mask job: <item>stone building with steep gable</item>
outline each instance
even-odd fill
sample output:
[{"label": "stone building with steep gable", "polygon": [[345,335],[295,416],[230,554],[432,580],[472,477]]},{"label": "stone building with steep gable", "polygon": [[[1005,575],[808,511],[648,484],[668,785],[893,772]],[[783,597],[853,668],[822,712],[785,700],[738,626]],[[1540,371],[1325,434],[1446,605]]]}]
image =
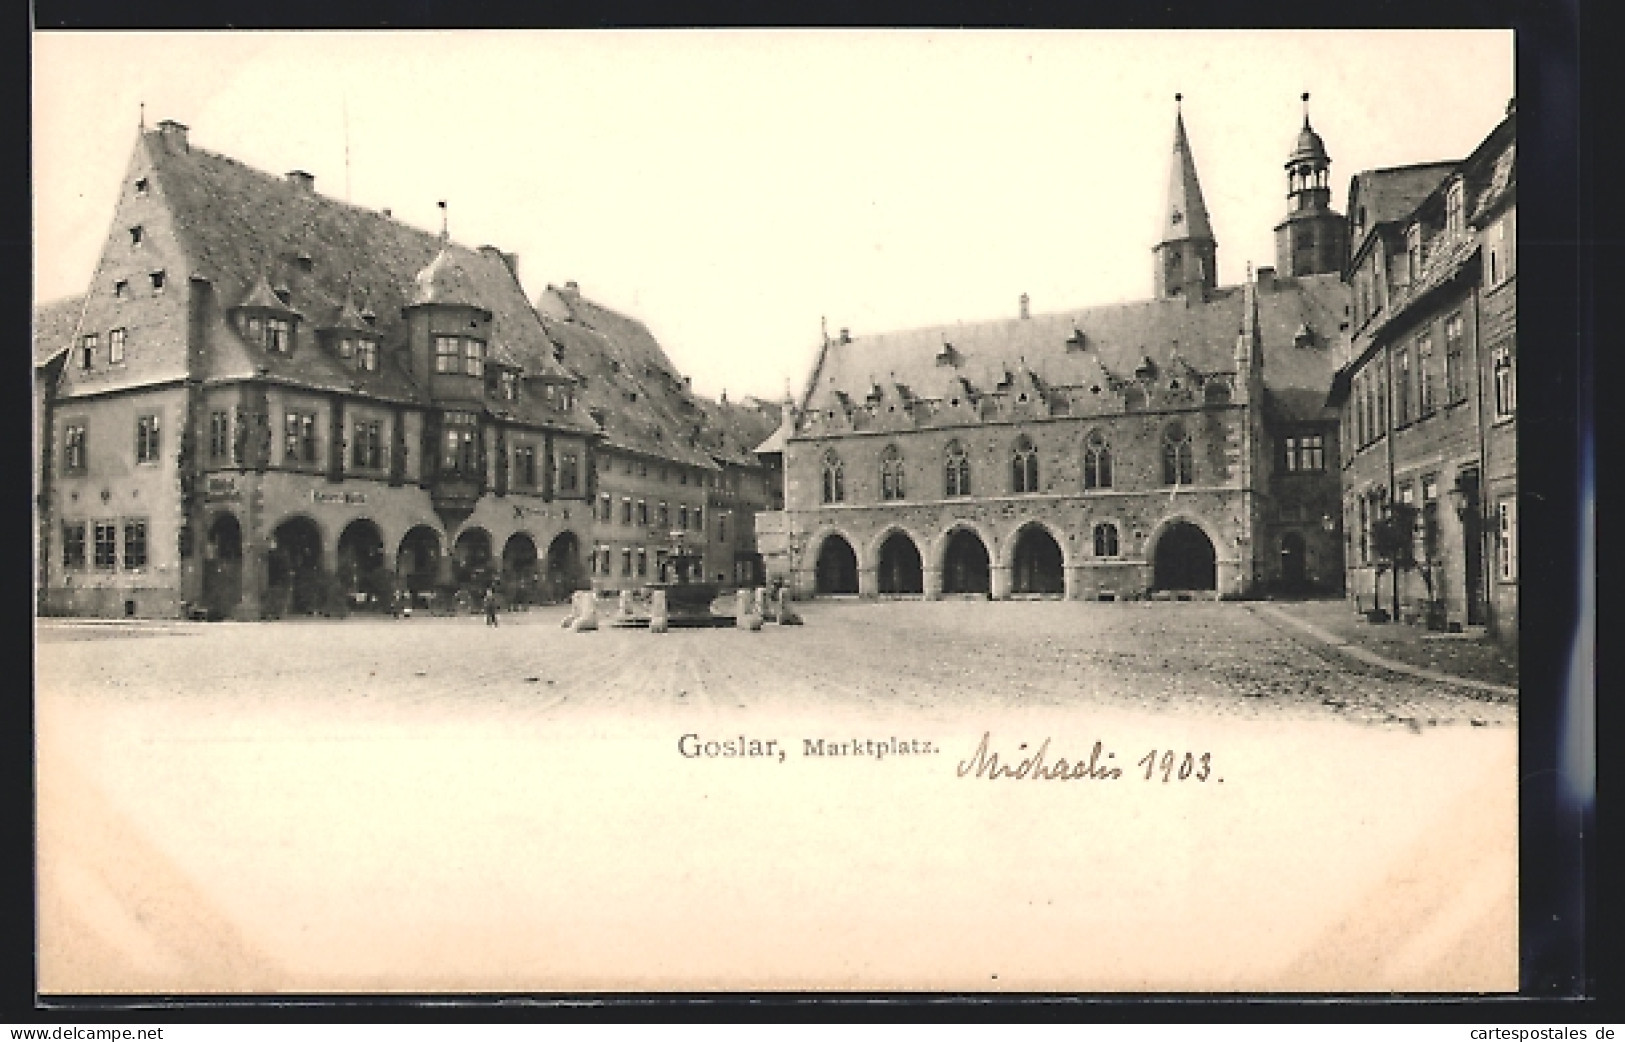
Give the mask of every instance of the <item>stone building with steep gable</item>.
[{"label": "stone building with steep gable", "polygon": [[1024,296],[1016,318],[869,335],[826,338],[792,419],[763,449],[784,466],[786,510],[761,522],[773,535],[776,565],[797,594],[1107,598],[1244,596],[1270,590],[1337,591],[1342,581],[1336,413],[1324,403],[1346,317],[1347,289],[1341,281],[1343,222],[1329,206],[1328,154],[1306,118],[1287,161],[1288,215],[1277,231],[1277,263],[1240,286],[1217,286],[1216,242],[1182,117],[1177,114],[1163,238],[1153,248],[1153,299],[1035,314]]}]

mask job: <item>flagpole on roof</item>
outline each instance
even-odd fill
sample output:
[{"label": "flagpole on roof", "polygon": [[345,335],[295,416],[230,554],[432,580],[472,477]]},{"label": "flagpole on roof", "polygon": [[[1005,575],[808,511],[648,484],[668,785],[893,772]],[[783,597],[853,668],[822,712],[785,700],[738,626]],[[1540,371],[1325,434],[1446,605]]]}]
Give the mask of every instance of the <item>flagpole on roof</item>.
[{"label": "flagpole on roof", "polygon": [[146,130],[144,113],[145,109],[144,100],[139,103],[139,114],[138,119],[139,129],[142,131]]}]

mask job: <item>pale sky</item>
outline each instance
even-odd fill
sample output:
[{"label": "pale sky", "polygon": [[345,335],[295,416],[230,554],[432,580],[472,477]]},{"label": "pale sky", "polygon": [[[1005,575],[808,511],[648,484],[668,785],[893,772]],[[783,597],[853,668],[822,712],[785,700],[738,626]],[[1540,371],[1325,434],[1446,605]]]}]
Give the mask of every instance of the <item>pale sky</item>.
[{"label": "pale sky", "polygon": [[787,380],[800,389],[818,347],[820,318],[858,333],[1012,317],[1025,291],[1036,314],[1151,295],[1151,254],[1165,207],[1176,91],[1183,93],[1185,120],[1217,239],[1220,282],[1240,282],[1247,264],[1273,264],[1273,229],[1286,212],[1284,163],[1302,121],[1302,91],[1332,159],[1333,205],[1342,210],[1350,177],[1360,170],[1463,157],[1500,121],[1513,91],[1513,35],[1506,31],[1079,32],[1075,31],[735,31],[37,33],[34,38],[35,294],[42,302],[84,291],[103,243],[144,102],[148,125],[168,117],[189,125],[192,143],[277,175],[296,168],[314,173],[318,190],[435,230],[444,198],[454,240],[517,252],[527,294],[573,279],[587,296],[644,321],[701,393],[782,397]]}]

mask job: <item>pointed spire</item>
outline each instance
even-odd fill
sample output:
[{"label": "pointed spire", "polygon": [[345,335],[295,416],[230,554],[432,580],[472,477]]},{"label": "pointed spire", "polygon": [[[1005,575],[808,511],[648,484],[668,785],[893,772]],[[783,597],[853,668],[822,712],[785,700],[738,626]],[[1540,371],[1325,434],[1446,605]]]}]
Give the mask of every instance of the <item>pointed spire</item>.
[{"label": "pointed spire", "polygon": [[1188,239],[1201,239],[1210,240],[1214,238],[1210,219],[1201,191],[1194,161],[1182,117],[1182,95],[1176,94],[1176,116],[1168,199],[1168,206],[1163,235],[1164,242]]},{"label": "pointed spire", "polygon": [[441,212],[441,220],[440,239],[443,244],[449,240],[449,221],[448,206],[446,201],[442,200],[436,203]]},{"label": "pointed spire", "polygon": [[1238,371],[1243,371],[1250,366],[1262,365],[1261,339],[1259,329],[1257,287],[1253,267],[1250,260],[1247,265],[1246,281],[1243,286],[1243,305],[1240,329],[1234,355]]}]

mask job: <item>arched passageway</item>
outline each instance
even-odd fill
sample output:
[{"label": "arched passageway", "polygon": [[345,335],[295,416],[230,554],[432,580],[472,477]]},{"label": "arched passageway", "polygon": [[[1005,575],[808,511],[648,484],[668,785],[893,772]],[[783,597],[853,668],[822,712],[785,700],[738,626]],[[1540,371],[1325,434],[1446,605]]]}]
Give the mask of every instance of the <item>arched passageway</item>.
[{"label": "arched passageway", "polygon": [[213,617],[225,617],[233,611],[241,600],[242,590],[242,544],[241,527],[236,517],[229,513],[222,513],[214,519],[208,530],[205,545],[205,566],[203,576],[203,606]]},{"label": "arched passageway", "polygon": [[1216,590],[1216,554],[1211,541],[1201,528],[1188,522],[1176,522],[1167,528],[1157,541],[1154,560],[1154,588],[1164,590]]},{"label": "arched passageway", "polygon": [[288,519],[274,529],[267,558],[267,606],[282,614],[308,614],[324,608],[324,579],[321,569],[321,531],[312,519],[300,516]]},{"label": "arched passageway", "polygon": [[879,593],[884,594],[923,594],[923,572],[921,556],[915,543],[908,535],[902,532],[893,532],[881,545],[879,557]]},{"label": "arched passageway", "polygon": [[1012,588],[1015,594],[1029,594],[1060,595],[1064,593],[1065,583],[1062,550],[1050,532],[1041,525],[1031,524],[1021,530],[1014,550]]},{"label": "arched passageway", "polygon": [[815,589],[818,594],[858,594],[858,569],[856,555],[850,543],[841,535],[829,535],[823,542],[816,563]]},{"label": "arched passageway", "polygon": [[942,576],[944,594],[986,594],[990,592],[990,558],[986,547],[974,530],[958,529],[950,536],[944,555]]},{"label": "arched passageway", "polygon": [[453,548],[453,580],[457,586],[466,589],[483,589],[494,577],[492,573],[492,542],[490,534],[484,528],[475,527],[466,530],[458,536]]},{"label": "arched passageway", "polygon": [[538,551],[535,542],[528,533],[518,532],[510,536],[505,543],[501,557],[501,584],[510,603],[538,603],[543,599],[541,570]]},{"label": "arched passageway", "polygon": [[413,528],[404,536],[398,549],[396,563],[397,576],[404,589],[415,598],[419,595],[432,593],[439,583],[439,566],[441,554],[440,537],[434,529],[428,526],[421,525]]},{"label": "arched passageway", "polygon": [[572,532],[566,531],[556,536],[549,546],[546,565],[546,583],[550,597],[561,600],[567,598],[574,590],[587,588],[588,584],[582,563],[579,538]]},{"label": "arched passageway", "polygon": [[355,607],[388,608],[393,592],[393,574],[386,566],[382,533],[375,523],[366,519],[359,519],[348,524],[340,535],[336,548],[336,577],[342,590]]}]

